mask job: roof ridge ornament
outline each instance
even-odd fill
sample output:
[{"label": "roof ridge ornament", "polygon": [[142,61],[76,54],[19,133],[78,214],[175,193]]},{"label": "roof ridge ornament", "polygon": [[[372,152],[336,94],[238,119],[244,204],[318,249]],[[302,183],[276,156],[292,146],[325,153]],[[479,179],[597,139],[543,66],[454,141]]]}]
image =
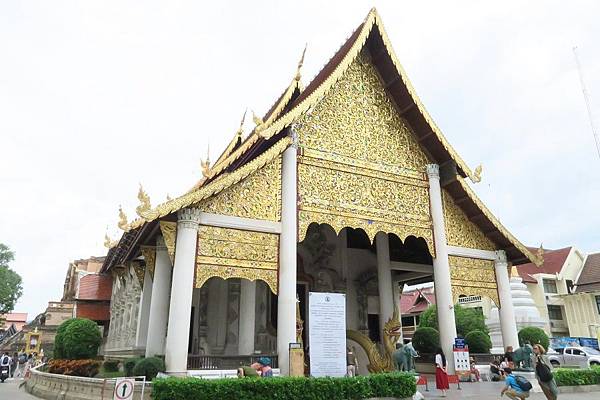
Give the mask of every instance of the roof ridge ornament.
[{"label": "roof ridge ornament", "polygon": [[473,172],[469,177],[473,184],[474,183],[475,184],[481,182],[481,176],[483,169],[483,168],[482,164],[479,164],[475,169]]},{"label": "roof ridge ornament", "polygon": [[118,244],[118,241],[114,240],[111,240],[111,239],[108,234],[109,233],[105,233],[104,242],[104,247],[108,249],[110,249],[114,247]]},{"label": "roof ridge ornament", "polygon": [[206,179],[210,178],[211,174],[210,162],[210,158],[209,153],[210,145],[208,145],[207,149],[207,153],[206,160],[200,160],[202,172],[203,177]]},{"label": "roof ridge ornament", "polygon": [[140,203],[136,208],[136,212],[138,216],[143,217],[143,214],[150,210],[151,208],[150,198],[148,194],[144,191],[142,184],[140,183],[137,197],[140,202]]},{"label": "roof ridge ornament", "polygon": [[119,205],[119,219],[118,224],[117,224],[120,229],[124,231],[128,231],[129,230],[129,226],[126,214],[124,212],[121,205]]},{"label": "roof ridge ornament", "polygon": [[263,131],[265,127],[265,123],[263,120],[263,119],[256,115],[256,113],[252,110],[253,117],[253,121],[256,126],[255,127],[254,132],[262,137],[262,135],[260,135],[261,131]]},{"label": "roof ridge ornament", "polygon": [[246,116],[248,109],[246,108],[244,112],[238,129],[236,133],[236,138],[241,138],[243,134],[243,126],[245,122]]},{"label": "roof ridge ornament", "polygon": [[544,253],[545,251],[543,247],[543,242],[542,242],[536,253],[537,256],[541,258],[543,264],[544,260]]},{"label": "roof ridge ornament", "polygon": [[296,82],[300,82],[302,76],[301,71],[302,68],[304,63],[304,60],[307,48],[307,43],[306,43],[300,59],[297,66],[296,74],[294,78],[294,79]]}]

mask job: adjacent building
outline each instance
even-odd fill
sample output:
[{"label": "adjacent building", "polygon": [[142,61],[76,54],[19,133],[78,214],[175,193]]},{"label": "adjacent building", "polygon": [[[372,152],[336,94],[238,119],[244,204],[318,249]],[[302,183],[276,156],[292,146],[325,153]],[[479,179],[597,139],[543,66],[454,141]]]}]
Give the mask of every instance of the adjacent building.
[{"label": "adjacent building", "polygon": [[600,253],[596,253],[587,255],[581,271],[575,282],[575,287],[571,294],[562,296],[564,302],[567,320],[569,324],[570,336],[575,337],[597,337],[600,341]]}]

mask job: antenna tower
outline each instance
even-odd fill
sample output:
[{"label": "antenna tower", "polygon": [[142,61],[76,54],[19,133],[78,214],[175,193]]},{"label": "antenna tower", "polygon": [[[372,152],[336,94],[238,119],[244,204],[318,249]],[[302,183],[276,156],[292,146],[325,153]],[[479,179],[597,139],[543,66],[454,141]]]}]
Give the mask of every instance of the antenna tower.
[{"label": "antenna tower", "polygon": [[573,51],[581,84],[583,96],[585,101],[586,106],[590,123],[596,146],[597,152],[600,159],[600,140],[598,136],[597,130],[595,126],[591,108],[588,92],[584,81],[583,74],[581,66],[577,52],[577,46],[573,46]]}]

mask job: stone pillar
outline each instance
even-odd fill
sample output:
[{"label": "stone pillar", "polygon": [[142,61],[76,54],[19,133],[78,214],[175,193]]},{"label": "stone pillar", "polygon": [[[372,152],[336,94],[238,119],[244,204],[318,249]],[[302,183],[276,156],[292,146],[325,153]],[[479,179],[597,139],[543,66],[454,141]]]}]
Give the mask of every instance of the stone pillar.
[{"label": "stone pillar", "polygon": [[[392,285],[394,304],[394,308],[398,311],[398,315],[399,321],[402,327],[401,309],[400,304],[402,290],[405,284],[401,284],[396,276],[392,276]],[[404,339],[402,329],[401,334],[398,342],[403,344]]]},{"label": "stone pillar", "polygon": [[190,318],[194,284],[194,275],[196,263],[197,243],[200,211],[193,208],[186,208],[178,212],[177,232],[170,305],[169,310],[169,322],[165,350],[165,359],[166,371],[173,374],[184,374],[187,370],[187,361],[189,340]]},{"label": "stone pillar", "polygon": [[136,340],[136,347],[145,347],[147,340],[150,311],[153,283],[150,274],[148,266],[146,266],[144,273],[144,278],[138,317]]},{"label": "stone pillar", "polygon": [[454,374],[453,348],[454,340],[457,335],[451,286],[451,280],[445,226],[442,197],[440,182],[439,167],[437,164],[427,164],[427,171],[429,183],[430,206],[433,225],[433,231],[436,256],[433,260],[435,294],[436,298],[438,322],[440,337],[440,343],[446,357],[447,361],[448,372]]},{"label": "stone pillar", "polygon": [[256,281],[250,281],[246,279],[241,279],[240,300],[239,333],[238,332],[239,342],[238,351],[240,355],[249,355],[254,353],[255,335],[255,317],[256,295]]},{"label": "stone pillar", "polygon": [[383,331],[385,323],[392,317],[394,309],[394,296],[392,286],[392,279],[390,266],[389,239],[387,233],[381,232],[377,232],[375,239],[376,243],[377,265],[377,273],[379,296],[379,328],[381,340],[383,344]]},{"label": "stone pillar", "polygon": [[294,143],[284,151],[282,163],[282,205],[281,218],[282,230],[280,236],[279,269],[278,312],[277,345],[279,364],[282,375],[289,376],[289,343],[296,342],[296,294],[297,272],[297,148],[296,139],[294,134]]},{"label": "stone pillar", "polygon": [[150,304],[150,308],[145,356],[148,357],[165,354],[165,340],[167,332],[167,327],[169,308],[169,302],[171,286],[171,280],[172,268],[170,259],[162,236],[157,238],[155,262],[154,279],[152,282],[152,294]]},{"label": "stone pillar", "polygon": [[498,289],[499,299],[500,303],[499,308],[500,326],[504,348],[511,346],[516,350],[519,346],[518,334],[513,301],[511,294],[510,280],[508,270],[507,258],[505,251],[501,250],[496,252],[498,256],[495,262],[495,271]]}]

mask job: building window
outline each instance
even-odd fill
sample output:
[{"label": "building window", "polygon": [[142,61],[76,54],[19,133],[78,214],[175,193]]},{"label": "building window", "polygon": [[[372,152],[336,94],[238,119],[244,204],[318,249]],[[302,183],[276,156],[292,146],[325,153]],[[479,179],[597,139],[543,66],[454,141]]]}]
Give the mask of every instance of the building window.
[{"label": "building window", "polygon": [[548,309],[549,319],[552,320],[563,320],[563,318],[561,306],[552,305],[548,305]]},{"label": "building window", "polygon": [[543,279],[544,292],[547,293],[555,294],[558,293],[556,283],[557,282],[553,280]]},{"label": "building window", "polygon": [[598,313],[600,314],[600,295],[596,295],[598,296],[595,296],[596,304]]}]

